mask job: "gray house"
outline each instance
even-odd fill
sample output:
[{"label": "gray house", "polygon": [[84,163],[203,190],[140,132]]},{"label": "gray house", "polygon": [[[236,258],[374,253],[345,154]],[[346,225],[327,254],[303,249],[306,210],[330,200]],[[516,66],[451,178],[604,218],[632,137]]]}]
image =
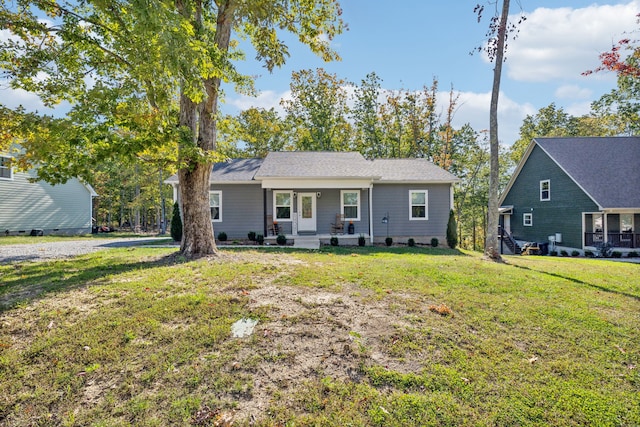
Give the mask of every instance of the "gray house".
[{"label": "gray house", "polygon": [[559,248],[584,250],[606,243],[623,252],[640,248],[640,235],[637,231],[640,221],[640,137],[575,137],[571,138],[535,138],[529,146],[500,199],[501,207],[501,223],[517,242],[549,242]]},{"label": "gray house", "polygon": [[76,179],[71,179],[67,183],[54,186],[42,181],[31,182],[30,179],[37,177],[35,171],[21,172],[13,169],[11,156],[0,154],[0,233],[7,235],[30,234],[78,234],[90,233],[92,229],[92,199],[98,194],[88,185],[82,183]]},{"label": "gray house", "polygon": [[[398,243],[413,238],[419,243],[428,243],[434,236],[444,243],[449,211],[453,206],[453,185],[459,178],[423,159],[400,159],[366,160],[361,154],[352,152],[271,152],[263,159],[236,159],[214,165],[210,180],[210,200],[213,226],[216,234],[224,231],[230,239],[243,239],[251,231],[263,233],[268,240],[282,233],[292,240],[302,236],[314,236],[325,243],[333,235],[337,235],[342,243],[350,243],[363,234],[369,242],[382,242],[388,235]],[[165,181],[174,186],[174,201],[178,196],[178,177],[174,176]]]}]

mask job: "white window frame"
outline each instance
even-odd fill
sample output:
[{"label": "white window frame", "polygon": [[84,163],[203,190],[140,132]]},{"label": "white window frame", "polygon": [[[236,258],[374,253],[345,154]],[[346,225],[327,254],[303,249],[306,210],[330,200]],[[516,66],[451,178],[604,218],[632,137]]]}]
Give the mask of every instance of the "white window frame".
[{"label": "white window frame", "polygon": [[[540,183],[540,201],[550,201],[551,199],[551,195],[550,180],[548,179],[546,180],[541,180]],[[543,197],[543,192],[546,191],[547,193],[547,198]],[[544,183],[545,184],[547,184],[547,189],[543,190]]]},{"label": "white window frame", "polygon": [[[634,214],[632,213],[621,213],[620,215],[619,213],[620,228],[619,226],[621,233],[628,232],[633,232],[635,229],[634,218]],[[622,219],[623,215],[626,216],[630,217],[630,226],[631,226],[630,230],[627,230],[623,229],[623,223]]]},{"label": "white window frame", "polygon": [[[427,221],[429,216],[428,212],[429,212],[428,190],[424,189],[424,190],[421,189],[417,190],[409,190],[409,221]],[[423,193],[425,198],[425,205],[424,203],[425,211],[425,217],[413,217],[413,206],[424,206],[419,204],[414,205],[412,202],[412,195],[416,193]]]},{"label": "white window frame", "polygon": [[523,226],[530,227],[534,226],[533,225],[533,213],[523,213]]},{"label": "white window frame", "polygon": [[[283,191],[277,190],[279,191],[273,190],[273,220],[279,222],[292,222],[293,218],[294,210],[294,198],[293,191],[289,190]],[[277,198],[277,194],[288,194],[290,202],[289,208],[290,218],[281,218],[277,217],[277,209],[278,205],[276,203]],[[287,206],[285,205],[279,205],[282,206]]]},{"label": "white window frame", "polygon": [[8,160],[9,164],[9,166],[0,166],[0,169],[5,169],[9,171],[9,175],[8,177],[0,176],[0,180],[5,180],[9,181],[13,180],[13,169],[12,164],[13,158],[9,156],[4,155],[0,155],[0,159],[7,160]]},{"label": "white window frame", "polygon": [[212,195],[217,195],[218,197],[218,219],[211,218],[212,223],[213,222],[222,222],[222,191],[218,190],[214,191],[209,191],[209,193],[210,211],[212,207],[217,207],[212,205]]},{"label": "white window frame", "polygon": [[[344,220],[349,221],[360,221],[361,205],[361,194],[360,190],[341,190],[340,195],[340,211],[344,216]],[[357,196],[357,201],[356,205],[346,204],[344,202],[344,194],[355,193]],[[356,217],[348,217],[345,213],[345,207],[356,207],[357,211]]]}]

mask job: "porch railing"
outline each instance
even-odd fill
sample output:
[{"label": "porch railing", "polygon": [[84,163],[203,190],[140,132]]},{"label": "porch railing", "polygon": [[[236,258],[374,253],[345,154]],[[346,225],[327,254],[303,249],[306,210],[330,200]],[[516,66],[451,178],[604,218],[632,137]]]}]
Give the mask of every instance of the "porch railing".
[{"label": "porch railing", "polygon": [[[606,238],[607,236],[606,242],[610,244],[612,247],[625,248],[640,248],[640,234],[624,232],[625,233],[607,233]],[[585,232],[585,246],[596,246],[605,243],[605,236],[603,232]]]}]

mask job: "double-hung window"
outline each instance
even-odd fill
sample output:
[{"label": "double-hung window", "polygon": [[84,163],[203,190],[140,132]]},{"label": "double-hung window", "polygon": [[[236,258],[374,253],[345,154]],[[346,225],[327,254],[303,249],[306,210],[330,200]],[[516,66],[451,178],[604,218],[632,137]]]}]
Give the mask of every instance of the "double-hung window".
[{"label": "double-hung window", "polygon": [[0,156],[0,179],[4,179],[9,180],[13,179],[12,168],[12,158],[10,157],[4,156]]},{"label": "double-hung window", "polygon": [[549,201],[550,199],[550,180],[541,180],[540,183],[540,201]]},{"label": "double-hung window", "polygon": [[409,198],[410,220],[428,220],[428,190],[409,190]]},{"label": "double-hung window", "polygon": [[524,213],[523,216],[523,226],[533,226],[533,214],[531,213]]},{"label": "double-hung window", "polygon": [[222,191],[210,191],[209,196],[211,216],[211,220],[214,222],[222,222]]},{"label": "double-hung window", "polygon": [[292,210],[293,192],[289,191],[274,191],[274,210],[275,214],[274,216],[274,220],[283,221],[290,221],[292,218]]},{"label": "double-hung window", "polygon": [[351,220],[360,221],[360,190],[341,190],[341,211],[344,215],[344,219],[348,221]]}]

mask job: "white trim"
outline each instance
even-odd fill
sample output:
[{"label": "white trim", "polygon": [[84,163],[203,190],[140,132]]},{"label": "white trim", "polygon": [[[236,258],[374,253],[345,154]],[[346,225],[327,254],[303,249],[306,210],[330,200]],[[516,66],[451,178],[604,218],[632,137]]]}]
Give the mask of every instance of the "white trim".
[{"label": "white trim", "polygon": [[[546,180],[541,180],[539,181],[540,201],[550,201],[551,199],[551,194],[550,179],[544,179]],[[547,197],[543,199],[543,191],[547,191]],[[543,190],[543,186],[546,182],[547,186],[547,190]]]},{"label": "white trim", "polygon": [[[428,216],[429,207],[428,194],[428,190],[424,189],[410,189],[409,192],[409,221],[424,221],[428,220],[429,214]],[[412,193],[424,193],[425,199],[425,205],[424,203],[425,211],[425,218],[419,217],[413,217],[413,208],[414,204],[412,202]],[[422,206],[420,205],[414,205],[417,206]]]},{"label": "white trim", "polygon": [[373,204],[372,200],[373,198],[372,194],[373,188],[373,184],[371,184],[369,188],[368,194],[369,210],[369,227],[370,243],[373,244],[374,240],[373,216]]},{"label": "white trim", "polygon": [[[356,189],[350,190],[340,190],[340,213],[344,214],[344,221],[360,221],[361,215],[361,191]],[[344,210],[345,206],[344,201],[344,195],[348,193],[353,193],[357,194],[357,206],[356,204],[357,212],[357,217],[347,217]],[[349,207],[354,205],[345,205]]]},{"label": "white trim", "polygon": [[209,201],[210,211],[212,207],[216,207],[211,204],[211,195],[214,194],[218,195],[218,219],[211,219],[212,222],[222,222],[222,218],[223,214],[222,209],[223,204],[222,199],[222,191],[220,190],[210,190],[209,193]]},{"label": "white trim", "polygon": [[[529,213],[531,212],[527,213],[523,213],[523,217],[522,222],[524,227],[532,227],[533,225],[533,213]],[[528,217],[528,221],[527,219]]]},{"label": "white trim", "polygon": [[264,189],[289,189],[293,190],[316,189],[367,189],[371,185],[372,179],[352,178],[321,179],[315,178],[263,178],[261,184]]},{"label": "white trim", "polygon": [[[294,214],[294,196],[292,190],[272,190],[272,197],[273,201],[272,210],[273,220],[279,222],[292,222]],[[277,214],[276,195],[278,194],[289,194],[290,198],[290,213],[289,211],[290,217],[288,218],[277,218]]]}]

